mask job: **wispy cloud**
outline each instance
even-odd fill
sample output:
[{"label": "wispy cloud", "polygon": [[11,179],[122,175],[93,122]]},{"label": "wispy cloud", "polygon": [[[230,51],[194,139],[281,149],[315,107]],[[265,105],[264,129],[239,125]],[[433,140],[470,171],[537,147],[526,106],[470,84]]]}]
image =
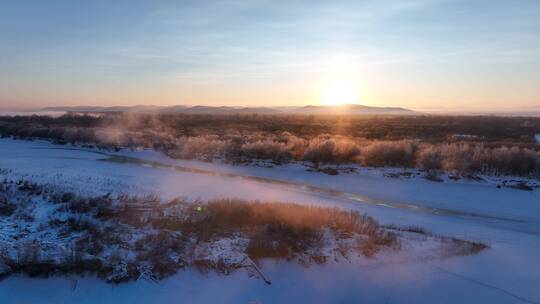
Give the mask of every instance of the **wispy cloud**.
[{"label": "wispy cloud", "polygon": [[12,98],[17,98],[25,85],[40,83],[43,98],[52,99],[60,89],[78,97],[77,90],[84,91],[88,88],[110,88],[112,84],[148,91],[148,95],[157,94],[166,86],[170,92],[193,85],[235,87],[251,82],[261,86],[266,82],[267,91],[280,84],[290,84],[292,91],[315,85],[328,77],[335,57],[347,57],[345,70],[349,78],[366,80],[376,95],[387,91],[406,100],[419,99],[404,90],[398,91],[394,83],[414,84],[415,92],[422,88],[429,97],[448,93],[438,89],[429,76],[436,75],[463,92],[476,91],[472,83],[469,87],[461,80],[475,78],[499,87],[494,75],[512,72],[512,83],[522,83],[525,98],[530,101],[540,90],[530,86],[531,79],[540,78],[540,33],[539,2],[523,1],[511,6],[507,1],[421,0],[378,1],[373,0],[315,1],[290,1],[277,3],[269,0],[241,1],[110,1],[98,0],[79,4],[66,0],[55,1],[53,5],[33,0],[22,2],[10,2],[0,13],[0,34],[3,38],[0,51],[0,89]]}]

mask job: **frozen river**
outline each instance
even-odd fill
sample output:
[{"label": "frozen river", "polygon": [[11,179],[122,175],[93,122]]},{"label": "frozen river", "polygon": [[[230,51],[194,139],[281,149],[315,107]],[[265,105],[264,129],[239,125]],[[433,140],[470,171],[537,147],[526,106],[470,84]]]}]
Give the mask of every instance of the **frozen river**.
[{"label": "frozen river", "polygon": [[188,270],[158,283],[135,282],[112,286],[93,278],[64,278],[32,279],[24,277],[10,277],[0,282],[0,297],[3,303],[175,303],[179,302],[200,303],[478,303],[540,303],[540,209],[540,191],[523,191],[512,189],[498,189],[491,184],[469,182],[435,183],[419,179],[389,179],[376,170],[366,170],[356,173],[331,176],[310,172],[300,165],[267,168],[172,160],[151,151],[128,151],[106,154],[37,142],[2,139],[0,143],[0,168],[13,169],[15,173],[38,181],[53,183],[71,190],[91,194],[113,192],[154,193],[167,198],[179,196],[202,200],[225,197],[331,205],[365,212],[384,223],[421,226],[437,233],[482,241],[490,245],[490,249],[473,256],[395,264],[350,265],[346,263],[334,263],[306,268],[288,263],[269,263],[263,267],[274,283],[270,286],[239,271],[230,276],[204,275]]}]

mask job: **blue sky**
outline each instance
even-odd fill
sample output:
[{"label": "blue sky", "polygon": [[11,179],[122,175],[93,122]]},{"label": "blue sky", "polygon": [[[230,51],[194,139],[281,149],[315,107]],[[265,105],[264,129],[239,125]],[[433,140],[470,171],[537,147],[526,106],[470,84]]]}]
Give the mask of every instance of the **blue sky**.
[{"label": "blue sky", "polygon": [[386,1],[150,1],[0,0],[0,107],[68,105],[178,104],[235,105],[291,105],[316,104],[335,82],[355,93],[358,102],[371,105],[389,105],[423,109],[502,109],[540,106],[540,1],[455,1],[433,0]]}]

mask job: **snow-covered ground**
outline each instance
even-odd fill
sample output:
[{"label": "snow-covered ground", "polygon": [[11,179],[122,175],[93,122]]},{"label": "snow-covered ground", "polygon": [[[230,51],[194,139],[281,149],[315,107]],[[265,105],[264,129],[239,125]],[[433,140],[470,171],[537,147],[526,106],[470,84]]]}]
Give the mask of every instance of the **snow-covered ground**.
[{"label": "snow-covered ground", "polygon": [[169,159],[153,151],[123,151],[107,155],[94,151],[84,151],[37,141],[33,142],[2,139],[0,143],[0,168],[13,169],[15,173],[30,179],[49,182],[88,194],[115,192],[140,193],[156,193],[163,197],[185,196],[195,199],[230,197],[329,205],[355,209],[367,213],[383,223],[421,226],[436,233],[486,242],[491,248],[473,256],[400,263],[375,263],[351,266],[347,263],[334,263],[306,268],[290,263],[267,263],[264,273],[272,279],[273,285],[267,285],[240,272],[225,276],[185,271],[158,283],[141,281],[112,286],[93,278],[64,278],[32,279],[24,277],[11,277],[0,282],[0,297],[3,303],[146,303],[150,302],[169,303],[181,301],[192,303],[354,303],[362,302],[373,303],[540,303],[540,214],[540,189],[529,191],[494,187],[500,180],[495,179],[482,182],[460,180],[437,183],[418,178],[390,178],[383,176],[390,169],[362,169],[355,173],[332,176],[308,171],[300,163],[272,168],[240,166]]}]

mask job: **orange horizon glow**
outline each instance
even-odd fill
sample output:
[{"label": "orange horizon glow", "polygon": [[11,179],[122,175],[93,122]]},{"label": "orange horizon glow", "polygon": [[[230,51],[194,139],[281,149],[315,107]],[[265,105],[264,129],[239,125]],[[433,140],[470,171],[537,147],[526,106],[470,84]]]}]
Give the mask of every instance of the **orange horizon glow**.
[{"label": "orange horizon glow", "polygon": [[[259,3],[247,1],[152,2],[120,3],[111,4],[106,1],[72,2],[63,0],[52,6],[48,1],[15,2],[0,9],[2,44],[0,51],[0,108],[35,108],[57,106],[200,105],[213,106],[287,106],[356,104],[423,109],[483,110],[491,111],[540,108],[539,18],[531,18],[540,5],[535,2],[519,5],[492,2],[488,5],[466,4],[467,9],[449,10],[445,1],[350,1],[329,3]],[[220,17],[215,19],[214,12],[220,12]]]}]

